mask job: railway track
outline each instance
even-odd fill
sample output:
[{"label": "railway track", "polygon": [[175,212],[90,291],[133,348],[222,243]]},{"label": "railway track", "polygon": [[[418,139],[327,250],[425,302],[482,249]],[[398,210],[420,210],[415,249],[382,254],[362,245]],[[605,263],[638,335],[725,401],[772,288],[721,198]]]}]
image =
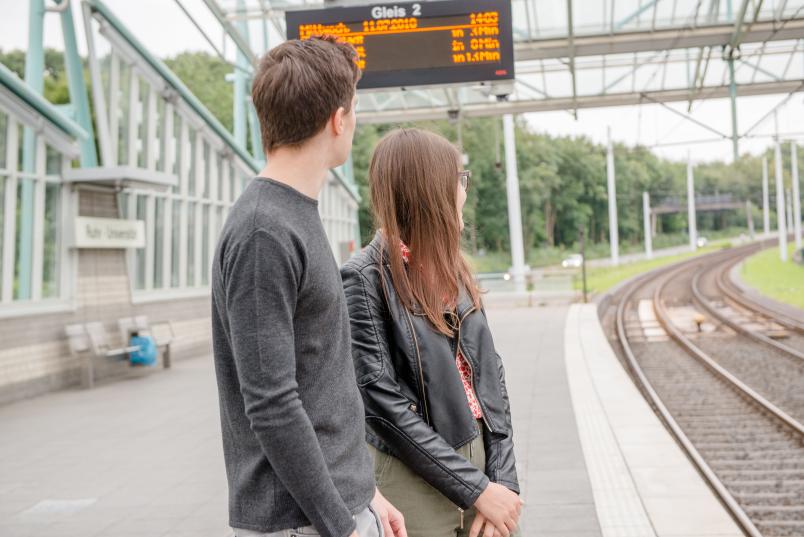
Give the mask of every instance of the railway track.
[{"label": "railway track", "polygon": [[[678,326],[679,312],[689,314],[697,301],[695,287],[701,298],[711,305],[714,300],[715,274],[756,250],[754,245],[704,256],[644,275],[623,290],[615,315],[615,327],[625,360],[638,385],[747,535],[770,537],[804,536],[804,407],[804,401],[799,402],[792,391],[804,378],[804,362],[780,349],[732,328],[720,319],[716,328],[708,333]],[[734,348],[743,348],[743,352],[735,353]]]},{"label": "railway track", "polygon": [[742,258],[742,257],[736,259],[731,263],[724,265],[717,275],[716,283],[720,292],[730,301],[734,304],[758,315],[773,319],[780,324],[789,330],[804,338],[804,319],[800,316],[796,317],[788,313],[761,303],[746,296],[743,292],[732,280],[729,273]]}]

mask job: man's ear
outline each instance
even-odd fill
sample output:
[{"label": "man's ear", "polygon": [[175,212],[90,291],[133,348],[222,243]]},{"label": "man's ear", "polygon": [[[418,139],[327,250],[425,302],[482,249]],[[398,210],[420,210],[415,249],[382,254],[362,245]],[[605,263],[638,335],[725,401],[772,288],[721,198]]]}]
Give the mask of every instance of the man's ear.
[{"label": "man's ear", "polygon": [[339,107],[331,117],[331,123],[333,132],[336,136],[341,135],[344,131],[344,117],[346,112],[344,107]]}]

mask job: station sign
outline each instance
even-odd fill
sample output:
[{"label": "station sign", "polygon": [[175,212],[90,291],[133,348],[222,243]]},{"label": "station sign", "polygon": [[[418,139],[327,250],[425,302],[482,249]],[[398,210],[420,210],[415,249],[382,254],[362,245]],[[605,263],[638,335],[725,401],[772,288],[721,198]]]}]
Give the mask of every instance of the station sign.
[{"label": "station sign", "polygon": [[363,74],[357,89],[394,88],[439,84],[504,81],[515,78],[510,0],[444,0],[356,6],[348,6],[286,12],[287,37],[305,39],[318,35],[333,35],[355,47]]},{"label": "station sign", "polygon": [[146,244],[145,222],[141,220],[127,220],[107,218],[83,217],[76,217],[75,222],[73,248],[111,249],[144,248]]}]

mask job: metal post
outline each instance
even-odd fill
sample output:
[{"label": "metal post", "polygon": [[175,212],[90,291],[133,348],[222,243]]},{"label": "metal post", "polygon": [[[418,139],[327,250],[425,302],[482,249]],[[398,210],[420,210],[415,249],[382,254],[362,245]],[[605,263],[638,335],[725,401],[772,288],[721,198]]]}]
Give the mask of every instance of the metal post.
[{"label": "metal post", "polygon": [[[236,59],[237,67],[234,71],[233,117],[234,137],[237,143],[246,148],[247,126],[246,97],[247,85],[246,73],[250,67],[248,59],[243,51],[238,47],[237,55]],[[244,0],[237,0],[237,8],[239,12],[245,11],[245,4]],[[238,22],[238,26],[242,26],[245,22]]]},{"label": "metal post", "polygon": [[688,228],[690,247],[692,251],[697,251],[697,227],[695,201],[694,178],[692,162],[688,153],[687,178],[688,217]]},{"label": "metal post", "polygon": [[[78,123],[89,135],[87,139],[80,141],[82,167],[97,167],[97,156],[94,132],[89,107],[88,93],[83,74],[83,68],[78,51],[74,24],[70,7],[68,4],[66,8],[60,13],[65,46],[65,65],[68,81],[70,100],[75,112],[75,118]],[[70,2],[68,0],[62,0],[58,3]]]},{"label": "metal post", "polygon": [[[251,100],[248,82],[244,73],[243,77],[246,82],[243,86],[242,101],[250,135],[251,147],[251,154],[257,160],[262,162],[265,158],[262,144],[260,127],[254,106]],[[250,42],[247,20],[244,18],[237,21],[236,26],[238,32],[242,35],[246,42]],[[238,71],[245,73],[246,69],[250,68],[247,57],[238,49]],[[243,0],[238,0],[238,7],[239,9],[244,5]]]},{"label": "metal post", "polygon": [[248,119],[252,149],[252,155],[257,161],[265,161],[265,156],[262,144],[260,125],[257,117],[256,110],[250,99],[247,100],[248,115]]},{"label": "metal post", "polygon": [[652,238],[651,221],[650,198],[648,191],[643,191],[643,218],[645,250],[647,259],[653,259]]},{"label": "metal post", "polygon": [[795,247],[798,252],[802,249],[801,205],[799,178],[798,172],[797,153],[796,142],[791,141],[791,171],[792,187],[793,209],[793,224]]},{"label": "metal post", "polygon": [[793,214],[792,201],[792,196],[791,189],[787,188],[786,191],[786,228],[788,232],[794,228],[792,214]]},{"label": "metal post", "polygon": [[512,260],[512,275],[517,293],[526,291],[524,278],[525,268],[524,251],[517,166],[514,123],[514,117],[510,114],[504,114],[503,118],[505,155],[506,165],[506,179],[509,226]]},{"label": "metal post", "polygon": [[[20,215],[18,274],[18,291],[17,295],[19,299],[30,299],[32,294],[34,206],[34,179],[23,177],[20,181],[21,192]],[[43,48],[44,0],[30,0],[28,47],[26,55],[25,70],[25,82],[36,93],[42,94],[44,83],[44,52]],[[36,137],[34,129],[27,126],[24,130],[23,151],[23,173],[34,173],[36,161]]]},{"label": "metal post", "polygon": [[752,206],[750,200],[746,200],[745,204],[746,206],[746,212],[747,224],[750,238],[753,239],[755,238],[755,232],[752,211]]},{"label": "metal post", "polygon": [[774,154],[775,162],[776,196],[777,226],[780,254],[780,258],[783,262],[787,261],[787,234],[785,216],[785,198],[783,182],[783,177],[781,153],[781,146],[777,137],[775,143]]},{"label": "metal post", "polygon": [[607,188],[608,200],[611,261],[614,266],[619,265],[619,250],[618,227],[616,196],[615,173],[613,145],[611,134],[611,128],[608,127],[607,132],[608,136],[607,159]]},{"label": "metal post", "polygon": [[581,259],[582,281],[583,303],[588,303],[588,296],[587,277],[585,247],[585,222],[579,226],[579,238]]},{"label": "metal post", "polygon": [[737,95],[737,88],[735,76],[734,59],[734,49],[732,48],[728,57],[728,62],[730,81],[729,90],[731,109],[732,135],[733,157],[734,162],[738,161],[739,155],[737,113],[736,101]]},{"label": "metal post", "polygon": [[768,164],[767,157],[763,157],[762,164],[762,186],[763,218],[763,231],[766,236],[770,234],[770,219],[769,196],[768,171]]}]

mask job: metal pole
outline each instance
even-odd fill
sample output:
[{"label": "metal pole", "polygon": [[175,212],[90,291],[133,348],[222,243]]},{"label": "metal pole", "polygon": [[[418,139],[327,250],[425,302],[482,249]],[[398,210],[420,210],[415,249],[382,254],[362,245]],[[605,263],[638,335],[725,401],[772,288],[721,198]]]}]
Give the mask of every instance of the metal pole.
[{"label": "metal pole", "polygon": [[515,140],[514,119],[511,114],[504,114],[503,118],[505,158],[506,162],[506,179],[508,210],[509,227],[512,261],[512,275],[516,292],[522,292],[526,290],[524,274],[525,268],[522,226],[517,165]]},{"label": "metal pole", "polygon": [[586,267],[585,244],[585,222],[579,226],[579,236],[581,260],[582,278],[583,303],[588,303],[588,297],[587,276]]},{"label": "metal pole", "polygon": [[[246,72],[250,66],[248,58],[244,52],[238,47],[236,62],[238,68],[234,70],[233,120],[234,132],[234,138],[244,149],[247,145],[246,141],[247,133],[246,96],[247,87]],[[245,5],[244,0],[237,0],[237,8],[240,12],[245,10]],[[238,26],[245,23],[239,22]]]},{"label": "metal pole", "polygon": [[777,223],[780,258],[783,262],[787,261],[787,234],[785,216],[785,198],[783,182],[783,177],[781,153],[781,146],[777,137],[775,144],[775,166]]},{"label": "metal pole", "polygon": [[728,58],[728,62],[730,81],[729,90],[731,109],[732,135],[733,157],[734,162],[738,161],[739,155],[737,113],[736,101],[737,95],[737,88],[735,76],[734,60],[733,55],[735,49],[731,49]]},{"label": "metal pole", "polygon": [[793,223],[795,247],[798,252],[802,249],[801,207],[800,190],[797,157],[797,149],[795,141],[791,141],[791,171],[792,187],[793,209]]},{"label": "metal pole", "polygon": [[792,196],[791,189],[787,188],[786,191],[786,229],[789,231],[794,229],[792,216],[793,212],[792,201]]},{"label": "metal pole", "polygon": [[753,239],[755,238],[755,232],[753,219],[752,212],[752,206],[750,200],[746,200],[745,204],[746,206],[746,212],[747,224],[750,238]]},{"label": "metal pole", "polygon": [[81,167],[97,167],[97,156],[94,132],[89,107],[89,102],[86,85],[84,80],[82,63],[78,52],[75,28],[69,3],[70,0],[57,1],[58,3],[67,4],[67,8],[60,13],[65,46],[65,66],[68,79],[68,84],[71,104],[73,105],[77,122],[89,135],[87,139],[80,142],[81,152]]},{"label": "metal pole", "polygon": [[768,169],[768,164],[767,157],[763,157],[762,164],[762,187],[763,219],[763,231],[766,236],[770,234],[770,219],[769,196]]},{"label": "metal pole", "polygon": [[[22,299],[31,299],[32,289],[34,206],[34,180],[30,178],[21,178],[20,183],[21,192],[20,209],[20,224],[17,298]],[[44,0],[30,0],[29,19],[28,47],[25,64],[25,82],[32,90],[41,95],[43,91],[44,81],[44,52],[43,48]],[[35,173],[36,157],[36,135],[34,129],[28,127],[24,129],[23,152],[23,173]]]},{"label": "metal pole", "polygon": [[687,179],[688,216],[688,228],[690,247],[692,251],[696,251],[697,247],[697,228],[695,202],[694,177],[692,163],[688,152]]},{"label": "metal pole", "polygon": [[648,192],[644,191],[643,194],[643,218],[645,250],[647,259],[652,259],[653,255],[652,242],[651,217],[650,206],[650,197]]},{"label": "metal pole", "polygon": [[[262,145],[260,125],[252,102],[247,78],[244,70],[244,79],[246,82],[243,89],[242,100],[244,111],[247,117],[248,130],[250,134],[251,148],[251,153],[254,158],[259,161],[264,161],[265,157]],[[247,20],[243,19],[237,22],[237,29],[248,43],[250,41]],[[240,51],[238,51],[239,71],[249,67],[247,56]],[[243,0],[238,0],[238,6],[243,5]]]},{"label": "metal pole", "polygon": [[615,171],[614,160],[613,144],[611,136],[611,129],[609,126],[607,130],[608,136],[607,161],[607,186],[609,217],[609,228],[611,257],[611,261],[614,266],[619,265],[619,250],[618,227],[616,196]]}]

